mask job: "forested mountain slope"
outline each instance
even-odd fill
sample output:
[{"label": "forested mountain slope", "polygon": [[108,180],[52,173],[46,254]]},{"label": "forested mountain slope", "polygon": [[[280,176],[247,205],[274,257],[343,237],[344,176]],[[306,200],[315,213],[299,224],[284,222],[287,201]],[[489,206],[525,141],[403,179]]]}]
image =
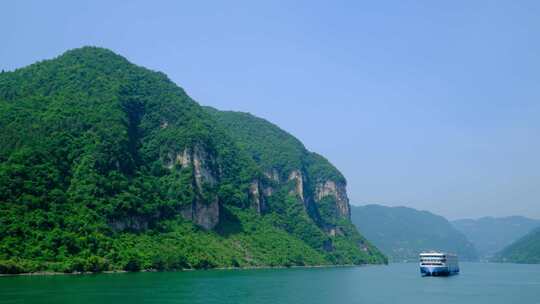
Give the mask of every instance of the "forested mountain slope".
[{"label": "forested mountain slope", "polygon": [[394,262],[411,261],[417,261],[419,252],[430,250],[437,250],[457,253],[461,260],[477,260],[477,254],[473,244],[460,232],[455,229],[445,218],[426,211],[422,211],[405,207],[390,207],[379,205],[367,205],[363,206],[351,206],[352,214],[352,221],[364,235]]},{"label": "forested mountain slope", "polygon": [[251,193],[255,200],[258,211],[264,213],[269,209],[297,220],[287,225],[289,230],[318,247],[329,248],[333,247],[348,252],[354,251],[356,246],[360,246],[361,250],[371,256],[382,257],[375,248],[360,235],[350,221],[350,208],[346,190],[346,181],[342,174],[323,157],[305,149],[301,142],[278,127],[265,120],[247,113],[220,111],[206,107],[207,111],[225,128],[241,149],[253,159],[262,174],[251,185]]},{"label": "forested mountain slope", "polygon": [[[362,238],[350,223],[343,178],[325,159],[306,151],[300,155],[267,155],[263,148],[260,153],[269,159],[260,160],[256,153],[258,146],[248,147],[230,124],[219,118],[219,112],[202,108],[164,75],[132,64],[122,57],[102,48],[87,47],[70,51],[52,60],[43,61],[15,71],[0,73],[0,272],[22,272],[48,270],[69,272],[82,271],[203,268],[214,267],[382,263],[386,259]],[[285,142],[276,141],[277,149],[289,150],[289,142],[298,141],[291,136]]]},{"label": "forested mountain slope", "polygon": [[463,219],[452,221],[453,226],[466,235],[469,240],[474,244],[477,249],[480,256],[484,259],[490,259],[499,251],[524,236],[536,227],[540,226],[540,221],[520,216],[512,216],[499,218],[489,217],[485,217],[477,219]]},{"label": "forested mountain slope", "polygon": [[540,227],[538,227],[505,248],[496,254],[492,261],[499,262],[524,263],[535,264],[540,264]]}]

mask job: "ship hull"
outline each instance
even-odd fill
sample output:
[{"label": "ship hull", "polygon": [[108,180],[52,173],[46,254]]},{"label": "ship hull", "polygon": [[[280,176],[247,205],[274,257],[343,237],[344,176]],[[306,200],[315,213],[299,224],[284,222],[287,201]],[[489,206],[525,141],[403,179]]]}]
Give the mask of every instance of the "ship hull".
[{"label": "ship hull", "polygon": [[420,266],[420,271],[423,276],[448,276],[456,274],[460,273],[459,272],[459,268],[450,268],[445,266],[435,267],[430,267]]}]

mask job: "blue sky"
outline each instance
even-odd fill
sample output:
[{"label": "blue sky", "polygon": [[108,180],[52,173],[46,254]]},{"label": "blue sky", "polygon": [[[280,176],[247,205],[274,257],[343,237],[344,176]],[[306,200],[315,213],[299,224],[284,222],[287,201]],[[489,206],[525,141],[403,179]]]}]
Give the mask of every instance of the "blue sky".
[{"label": "blue sky", "polygon": [[309,149],[323,154],[345,174],[352,204],[379,203],[425,209],[451,218],[512,215],[517,214],[540,218],[540,17],[540,1],[304,1],[215,1],[5,1],[0,4],[0,69],[10,70],[59,55],[66,50],[86,45],[96,45],[112,49],[137,64],[164,72],[200,103],[221,109],[246,111],[270,120],[302,140]]}]

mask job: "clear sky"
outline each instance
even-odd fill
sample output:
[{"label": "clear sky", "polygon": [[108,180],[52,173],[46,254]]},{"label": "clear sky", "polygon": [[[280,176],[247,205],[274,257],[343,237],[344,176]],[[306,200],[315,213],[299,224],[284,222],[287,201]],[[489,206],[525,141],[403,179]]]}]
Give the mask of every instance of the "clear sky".
[{"label": "clear sky", "polygon": [[377,203],[425,209],[451,218],[512,215],[516,214],[540,218],[540,1],[267,1],[191,1],[17,1],[0,2],[0,69],[11,70],[40,60],[54,57],[69,49],[87,45],[95,45],[112,49],[135,63],[164,72],[200,103],[222,109],[246,111],[270,120],[302,140],[309,149],[324,155],[344,173],[348,181],[349,195],[353,204]]}]

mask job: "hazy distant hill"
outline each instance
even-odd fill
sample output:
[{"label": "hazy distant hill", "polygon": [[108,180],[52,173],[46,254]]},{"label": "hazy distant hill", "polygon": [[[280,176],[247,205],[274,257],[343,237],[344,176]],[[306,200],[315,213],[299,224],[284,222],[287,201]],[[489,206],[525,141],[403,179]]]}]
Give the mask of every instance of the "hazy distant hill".
[{"label": "hazy distant hill", "polygon": [[466,235],[469,240],[475,245],[480,257],[488,259],[496,253],[520,238],[524,236],[534,228],[540,226],[540,221],[520,216],[512,216],[510,217],[495,218],[493,217],[485,217],[478,219],[466,219],[456,220],[452,222],[453,226]]},{"label": "hazy distant hill", "polygon": [[364,206],[351,206],[351,219],[361,233],[373,243],[394,262],[416,260],[419,252],[430,249],[448,251],[457,253],[461,260],[477,260],[477,254],[473,244],[466,239],[465,235],[455,229],[445,218],[426,211],[421,211],[404,207],[389,207],[378,205],[368,205]]},{"label": "hazy distant hill", "polygon": [[526,263],[533,263],[537,264],[540,263],[540,226],[515,242],[511,244],[495,255],[495,257],[491,260],[499,262]]}]

